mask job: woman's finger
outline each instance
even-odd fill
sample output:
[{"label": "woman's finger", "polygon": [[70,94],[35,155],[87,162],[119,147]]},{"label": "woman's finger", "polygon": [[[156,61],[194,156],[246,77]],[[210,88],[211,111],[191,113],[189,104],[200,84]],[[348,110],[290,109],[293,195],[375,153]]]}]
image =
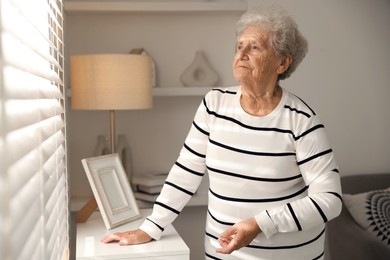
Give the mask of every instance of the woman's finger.
[{"label": "woman's finger", "polygon": [[116,234],[110,234],[104,237],[101,240],[102,243],[108,243],[118,241],[120,240],[120,236],[119,235],[115,233]]}]

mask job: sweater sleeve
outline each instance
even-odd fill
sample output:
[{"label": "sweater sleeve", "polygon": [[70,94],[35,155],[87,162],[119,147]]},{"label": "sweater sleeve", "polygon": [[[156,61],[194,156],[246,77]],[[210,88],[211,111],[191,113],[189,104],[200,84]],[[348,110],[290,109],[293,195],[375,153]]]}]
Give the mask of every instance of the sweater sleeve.
[{"label": "sweater sleeve", "polygon": [[278,207],[265,210],[255,217],[258,224],[267,238],[278,232],[290,232],[306,230],[326,222],[336,217],[340,214],[342,207],[340,177],[335,159],[333,150],[330,147],[325,131],[324,127],[319,121],[318,116],[313,116],[304,123],[298,131],[299,133],[296,137],[296,157],[299,168],[307,188],[307,196],[302,198],[285,204]]},{"label": "sweater sleeve", "polygon": [[203,102],[198,109],[191,127],[177,160],[171,169],[161,192],[154,204],[152,214],[150,214],[139,228],[149,234],[152,238],[156,240],[160,239],[163,231],[166,226],[172,223],[179,214],[198,188],[205,173],[205,156],[209,133],[207,119],[207,112]]}]

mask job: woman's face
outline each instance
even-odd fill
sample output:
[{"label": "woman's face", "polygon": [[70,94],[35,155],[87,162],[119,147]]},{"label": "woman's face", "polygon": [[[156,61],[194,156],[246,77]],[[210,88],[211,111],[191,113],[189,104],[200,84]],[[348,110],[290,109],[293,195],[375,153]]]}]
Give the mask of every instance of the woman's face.
[{"label": "woman's face", "polygon": [[285,71],[281,67],[283,63],[283,59],[277,56],[269,41],[270,32],[258,26],[248,26],[243,32],[237,42],[236,53],[233,62],[233,70],[236,80],[242,84],[248,83],[249,84],[266,84],[277,80],[277,75]]}]

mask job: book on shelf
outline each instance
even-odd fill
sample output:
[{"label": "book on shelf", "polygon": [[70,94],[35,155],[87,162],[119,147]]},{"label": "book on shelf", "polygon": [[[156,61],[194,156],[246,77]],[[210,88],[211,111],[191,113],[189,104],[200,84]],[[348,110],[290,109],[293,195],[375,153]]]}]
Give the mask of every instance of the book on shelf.
[{"label": "book on shelf", "polygon": [[166,179],[168,175],[167,173],[156,173],[154,174],[134,175],[133,174],[132,180],[132,184],[137,185],[141,185],[150,187],[161,186],[164,184]]},{"label": "book on shelf", "polygon": [[136,185],[136,190],[146,194],[155,195],[160,193],[162,189],[163,185],[154,186],[140,185]]},{"label": "book on shelf", "polygon": [[134,195],[136,199],[149,202],[155,202],[159,194],[149,194],[137,191],[133,193],[135,194]]}]

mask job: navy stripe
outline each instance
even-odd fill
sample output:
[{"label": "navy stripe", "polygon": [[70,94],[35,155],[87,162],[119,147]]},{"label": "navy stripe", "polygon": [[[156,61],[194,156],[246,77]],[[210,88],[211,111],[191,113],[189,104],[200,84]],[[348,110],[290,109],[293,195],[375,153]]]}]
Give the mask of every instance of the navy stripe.
[{"label": "navy stripe", "polygon": [[311,111],[313,115],[317,115],[316,114],[312,108],[304,101],[299,97],[295,95],[303,104],[305,104],[306,107]]},{"label": "navy stripe", "polygon": [[175,188],[183,192],[184,193],[188,194],[188,195],[192,196],[195,194],[181,187],[170,182],[167,181],[164,183]]},{"label": "navy stripe", "polygon": [[301,111],[295,108],[293,108],[287,105],[284,106],[284,107],[290,110],[299,114],[302,114],[308,118],[309,118],[311,117],[312,116],[307,113],[303,111]]},{"label": "navy stripe", "polygon": [[157,201],[153,204],[158,205],[167,209],[178,215],[180,214],[180,211],[177,210],[173,208],[166,205],[167,204],[165,204]]},{"label": "navy stripe", "polygon": [[202,158],[205,158],[206,156],[197,152],[192,149],[186,144],[184,142],[184,147],[190,152],[195,155]]},{"label": "navy stripe", "polygon": [[215,236],[211,234],[206,231],[206,235],[214,239],[218,240],[218,237]]},{"label": "navy stripe", "polygon": [[310,197],[311,200],[314,205],[317,209],[319,213],[323,219],[323,220],[325,224],[328,220],[326,216],[318,204]]},{"label": "navy stripe", "polygon": [[236,198],[228,197],[220,195],[216,193],[209,188],[210,193],[216,197],[220,199],[230,201],[237,202],[254,203],[271,202],[280,201],[292,198],[301,194],[306,191],[308,187],[306,185],[304,188],[290,195],[285,196],[281,197],[270,198],[264,199],[252,199]]},{"label": "navy stripe", "polygon": [[269,182],[284,182],[293,180],[298,179],[302,177],[302,175],[298,175],[290,177],[282,178],[264,178],[249,176],[239,174],[225,171],[206,166],[208,170],[213,171],[213,172],[229,176],[256,181]]},{"label": "navy stripe", "polygon": [[197,172],[188,168],[181,164],[177,162],[174,164],[188,172],[198,176],[202,176],[205,174],[203,173]]},{"label": "navy stripe", "polygon": [[158,227],[161,231],[164,231],[164,228],[159,225],[153,221],[148,218],[145,219],[149,221]]},{"label": "navy stripe", "polygon": [[[299,136],[296,137],[292,130],[288,129],[273,128],[259,127],[247,125],[234,118],[219,114],[214,111],[211,111],[208,107],[206,101],[204,97],[203,102],[203,103],[206,109],[207,113],[216,117],[222,119],[232,122],[244,128],[245,128],[256,131],[262,131],[275,132],[289,134],[295,139],[293,140],[297,140],[308,134],[313,131],[322,128],[324,128],[324,125],[320,124],[310,129],[303,133]],[[305,112],[292,108],[286,105],[286,107],[297,112],[297,113],[301,113],[305,115],[306,116],[310,117],[310,115]],[[196,128],[203,133],[209,136],[209,133],[201,129],[199,126],[195,125]],[[315,116],[315,112],[305,103],[301,100],[311,111]]]},{"label": "navy stripe", "polygon": [[213,216],[209,210],[207,211],[211,218],[217,222],[218,223],[224,225],[233,226],[235,223],[226,222],[219,220],[214,216]]},{"label": "navy stripe", "polygon": [[324,155],[332,152],[332,149],[328,149],[328,150],[321,152],[310,157],[301,161],[297,162],[298,165],[301,165],[307,162],[322,156]]},{"label": "navy stripe", "polygon": [[205,253],[206,256],[212,259],[217,260],[224,260],[210,255],[207,253]]},{"label": "navy stripe", "polygon": [[248,245],[247,247],[251,248],[262,249],[269,249],[273,250],[280,249],[289,249],[296,248],[300,247],[305,246],[316,241],[317,240],[324,234],[325,230],[324,228],[320,233],[319,235],[312,239],[306,242],[299,244],[293,245],[279,246],[269,247],[271,246],[266,246]]},{"label": "navy stripe", "polygon": [[203,103],[205,107],[208,114],[213,115],[218,118],[226,120],[234,123],[244,128],[257,131],[269,131],[283,133],[291,134],[294,138],[295,137],[293,132],[290,130],[276,128],[272,128],[258,127],[247,125],[233,118],[227,116],[221,115],[215,112],[210,110],[207,106],[206,100],[204,99],[203,98]]},{"label": "navy stripe", "polygon": [[215,88],[211,90],[214,91],[218,91],[225,94],[234,94],[234,95],[238,93],[234,91],[233,91],[218,89],[219,88]]},{"label": "navy stripe", "polygon": [[340,194],[333,192],[326,192],[332,194],[337,197],[342,201],[342,196]]},{"label": "navy stripe", "polygon": [[266,212],[269,218],[272,219],[267,209]]},{"label": "navy stripe", "polygon": [[319,124],[315,126],[302,133],[302,134],[296,137],[294,137],[295,141],[296,141],[301,138],[310,133],[318,129],[323,128],[324,128],[324,125],[323,124]]},{"label": "navy stripe", "polygon": [[294,156],[297,154],[294,152],[285,152],[277,153],[261,152],[249,151],[236,148],[228,146],[210,139],[209,138],[209,142],[215,145],[223,148],[229,150],[245,154],[248,154],[258,156],[268,156],[275,157],[290,156]]},{"label": "navy stripe", "polygon": [[195,122],[196,121],[193,121],[193,125],[197,130],[206,135],[209,136],[209,132],[206,131],[199,127]]},{"label": "navy stripe", "polygon": [[321,253],[321,254],[313,259],[314,260],[320,259],[324,254],[324,252]]},{"label": "navy stripe", "polygon": [[299,231],[303,230],[302,229],[302,228],[296,215],[290,203],[287,203],[288,208],[296,224]]},{"label": "navy stripe", "polygon": [[[285,249],[290,249],[302,247],[314,242],[324,235],[325,229],[324,229],[320,232],[321,233],[309,241],[302,243],[293,245],[277,246],[265,246],[255,245],[251,245],[245,246],[249,248],[260,249],[274,250]],[[218,240],[219,239],[215,236],[207,232],[206,231],[206,235],[216,240]]]}]

